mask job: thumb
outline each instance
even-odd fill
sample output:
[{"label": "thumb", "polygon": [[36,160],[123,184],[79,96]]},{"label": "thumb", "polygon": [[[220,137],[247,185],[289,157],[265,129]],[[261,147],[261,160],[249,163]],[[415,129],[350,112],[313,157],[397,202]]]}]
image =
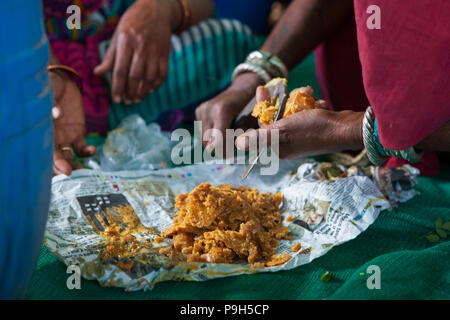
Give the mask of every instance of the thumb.
[{"label": "thumb", "polygon": [[271,145],[272,139],[273,134],[276,134],[277,129],[270,128],[270,126],[265,127],[256,130],[252,129],[249,130],[245,133],[239,136],[236,140],[235,145],[238,149],[243,151],[252,150],[260,150],[267,147]]},{"label": "thumb", "polygon": [[256,102],[269,101],[270,101],[271,97],[270,98],[270,93],[269,89],[264,86],[258,86],[256,92]]}]

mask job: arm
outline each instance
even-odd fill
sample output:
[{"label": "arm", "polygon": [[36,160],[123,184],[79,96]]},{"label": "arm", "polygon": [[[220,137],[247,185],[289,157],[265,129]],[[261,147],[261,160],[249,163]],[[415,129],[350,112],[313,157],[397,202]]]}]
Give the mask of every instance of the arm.
[{"label": "arm", "polygon": [[[188,28],[206,19],[214,17],[214,2],[211,0],[187,0],[187,3],[191,10],[191,16],[190,23],[186,26]],[[168,1],[172,8],[172,30],[175,31],[180,25],[182,20],[183,14],[181,7],[177,1]]]},{"label": "arm", "polygon": [[[249,146],[249,141],[257,141],[259,138],[264,139],[262,145],[271,145],[270,137],[272,131],[276,131],[279,136],[278,152],[281,158],[290,158],[321,155],[336,152],[341,152],[345,150],[359,150],[364,148],[362,129],[362,125],[364,116],[364,112],[343,111],[338,112],[320,109],[302,111],[282,119],[272,124],[257,130],[250,131],[238,137],[236,141],[236,146],[242,150],[249,150],[256,146]],[[450,151],[450,122],[448,121],[442,126],[430,134],[414,147],[419,151],[428,150],[446,152]],[[257,93],[258,101],[264,101],[260,94]]]},{"label": "arm", "polygon": [[[124,102],[128,104],[132,102],[139,102],[151,92],[159,87],[167,76],[170,51],[170,39],[172,34],[183,24],[184,12],[178,0],[138,0],[132,4],[121,18],[102,63],[95,68],[94,73],[100,76],[112,70],[112,98],[117,103]],[[191,16],[188,27],[213,15],[214,4],[212,0],[187,0],[187,4],[190,9]]]},{"label": "arm", "polygon": [[341,24],[353,14],[353,0],[295,0],[291,4],[264,44],[261,49],[277,56],[290,68],[294,67],[300,62],[318,45],[333,34],[333,31],[338,29]]},{"label": "arm", "polygon": [[439,128],[426,137],[419,143],[415,147],[416,149],[423,150],[429,150],[445,152],[450,152],[450,121],[447,121],[444,125]]},{"label": "arm", "polygon": [[[344,22],[352,13],[352,0],[295,0],[291,4],[261,49],[278,56],[290,68],[294,67],[299,62]],[[216,97],[204,103],[197,108],[196,117],[204,123],[202,127],[204,134],[209,129],[218,129],[225,136],[225,130],[230,127],[234,119],[254,96],[257,87],[263,84],[261,79],[253,73],[244,73],[236,77],[228,89]],[[204,136],[205,143],[209,145],[210,150],[215,148],[209,137]]]},{"label": "arm", "polygon": [[[70,148],[73,147],[77,156],[82,157],[92,156],[96,151],[95,146],[88,146],[85,139],[85,124],[83,102],[82,94],[76,83],[73,82],[64,71],[57,70],[49,72],[49,77],[53,87],[54,105],[52,111],[54,135],[53,174],[63,174],[70,175],[73,169],[80,169],[82,166],[74,161],[74,155]],[[54,54],[50,50],[50,64],[56,65],[60,63]]]}]

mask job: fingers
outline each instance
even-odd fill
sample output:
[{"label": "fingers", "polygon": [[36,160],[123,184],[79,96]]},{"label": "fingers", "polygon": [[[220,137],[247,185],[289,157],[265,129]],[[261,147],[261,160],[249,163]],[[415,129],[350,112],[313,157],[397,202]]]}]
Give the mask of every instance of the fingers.
[{"label": "fingers", "polygon": [[[54,163],[53,170],[54,174],[61,174],[70,175],[72,172],[72,170],[81,169],[84,167],[80,164],[73,160],[74,154],[70,147],[63,147],[59,146],[54,148]],[[88,146],[83,136],[74,141],[73,146],[78,157],[86,157],[93,156],[97,150],[95,146]]]},{"label": "fingers", "polygon": [[150,90],[154,90],[155,84],[156,81],[159,76],[159,72],[160,68],[159,65],[159,61],[157,58],[157,51],[156,47],[153,46],[151,50],[150,51],[150,56],[148,60],[147,65],[146,75],[145,79],[149,85],[150,89]]},{"label": "fingers", "polygon": [[264,86],[258,86],[256,92],[256,102],[269,101],[270,101],[271,97],[270,98],[270,93],[269,89]]},{"label": "fingers", "polygon": [[[113,70],[112,96],[115,103],[120,103],[125,94],[126,86],[126,82],[128,78],[131,60],[132,58],[132,51],[128,43],[126,36],[122,34],[120,34],[117,39],[117,48],[115,56],[114,71]],[[125,100],[125,103],[132,103],[128,100]]]},{"label": "fingers", "polygon": [[98,76],[101,76],[113,69],[116,48],[115,47],[115,40],[113,39],[109,47],[101,64],[94,68],[94,74]]},{"label": "fingers", "polygon": [[159,88],[166,78],[168,74],[168,57],[169,55],[168,54],[162,56],[159,62],[159,78],[155,81],[154,86],[152,89],[153,90],[157,90],[155,89]]},{"label": "fingers", "polygon": [[95,146],[88,146],[84,137],[80,137],[74,141],[73,145],[76,153],[78,157],[88,157],[93,156],[96,152],[97,150]]},{"label": "fingers", "polygon": [[61,174],[70,175],[72,172],[72,167],[66,158],[61,150],[55,148],[53,157],[54,161],[53,171],[55,175]]},{"label": "fingers", "polygon": [[251,130],[241,135],[236,139],[235,144],[236,148],[243,151],[256,150],[269,146],[271,143],[271,139],[272,135],[271,128],[261,128],[256,130]]},{"label": "fingers", "polygon": [[229,126],[229,123],[222,117],[215,122],[212,130],[211,131],[211,135],[209,139],[208,143],[206,146],[206,150],[209,152],[216,151],[216,153],[219,152],[219,148],[221,150],[223,155],[225,145],[224,145],[226,134],[226,130]]},{"label": "fingers", "polygon": [[138,102],[138,91],[140,84],[144,81],[145,67],[145,62],[144,53],[140,50],[133,55],[132,62],[127,84],[127,95],[126,93],[127,100],[131,100],[137,102]]},{"label": "fingers", "polygon": [[310,86],[305,86],[307,87],[303,87],[297,88],[291,91],[291,94],[297,92],[295,91],[299,91],[301,93],[306,94],[310,96],[313,96],[314,94],[314,89]]}]

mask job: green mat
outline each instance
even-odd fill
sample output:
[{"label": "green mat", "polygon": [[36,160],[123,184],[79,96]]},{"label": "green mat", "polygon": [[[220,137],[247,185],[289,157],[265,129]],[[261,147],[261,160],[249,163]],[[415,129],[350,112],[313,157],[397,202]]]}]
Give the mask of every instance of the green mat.
[{"label": "green mat", "polygon": [[[450,165],[442,166],[440,176],[436,178],[420,178],[416,189],[422,193],[410,201],[401,205],[396,211],[383,211],[375,222],[365,232],[355,239],[333,249],[325,255],[308,264],[289,271],[237,276],[202,282],[165,282],[157,284],[153,291],[129,293],[120,288],[103,288],[95,281],[82,280],[80,290],[69,290],[66,286],[67,275],[65,266],[43,246],[26,299],[450,299],[450,243],[446,238],[437,243],[430,242],[423,236],[433,229],[435,219],[441,218],[445,221],[450,220]],[[314,61],[311,55],[291,74],[290,88],[311,84],[318,91],[314,73]],[[366,283],[370,276],[367,272],[367,266],[379,265],[381,289],[368,289]],[[323,283],[320,278],[327,270],[332,274],[332,280]],[[101,140],[90,141],[98,145]]]},{"label": "green mat", "polygon": [[[152,291],[128,293],[119,288],[103,288],[95,281],[82,280],[80,290],[69,290],[66,286],[67,275],[65,266],[43,246],[39,259],[27,296],[28,299],[326,299],[450,299],[450,243],[446,238],[437,243],[430,243],[423,235],[434,228],[434,219],[441,218],[445,221],[450,220],[450,165],[442,168],[439,178],[419,178],[419,183],[416,188],[421,194],[408,202],[403,204],[395,211],[383,211],[375,223],[356,239],[334,248],[330,252],[308,264],[289,271],[238,276],[202,282],[165,282],[157,284]],[[366,283],[369,276],[366,272],[369,265],[378,265],[381,271],[381,289],[368,289]],[[327,270],[333,275],[329,282],[323,282],[319,279]]]}]

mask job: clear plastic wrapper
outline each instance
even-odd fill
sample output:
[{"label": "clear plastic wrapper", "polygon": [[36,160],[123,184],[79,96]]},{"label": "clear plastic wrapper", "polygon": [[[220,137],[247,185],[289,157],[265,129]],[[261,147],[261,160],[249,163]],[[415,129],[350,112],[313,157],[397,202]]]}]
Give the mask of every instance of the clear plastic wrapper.
[{"label": "clear plastic wrapper", "polygon": [[108,171],[137,170],[152,170],[171,167],[170,156],[173,143],[170,139],[170,133],[163,132],[157,123],[151,123],[147,125],[143,119],[139,116],[134,114],[127,117],[123,120],[117,128],[109,133],[103,146],[99,148],[97,154],[92,157],[85,160],[85,165],[93,169]]}]

